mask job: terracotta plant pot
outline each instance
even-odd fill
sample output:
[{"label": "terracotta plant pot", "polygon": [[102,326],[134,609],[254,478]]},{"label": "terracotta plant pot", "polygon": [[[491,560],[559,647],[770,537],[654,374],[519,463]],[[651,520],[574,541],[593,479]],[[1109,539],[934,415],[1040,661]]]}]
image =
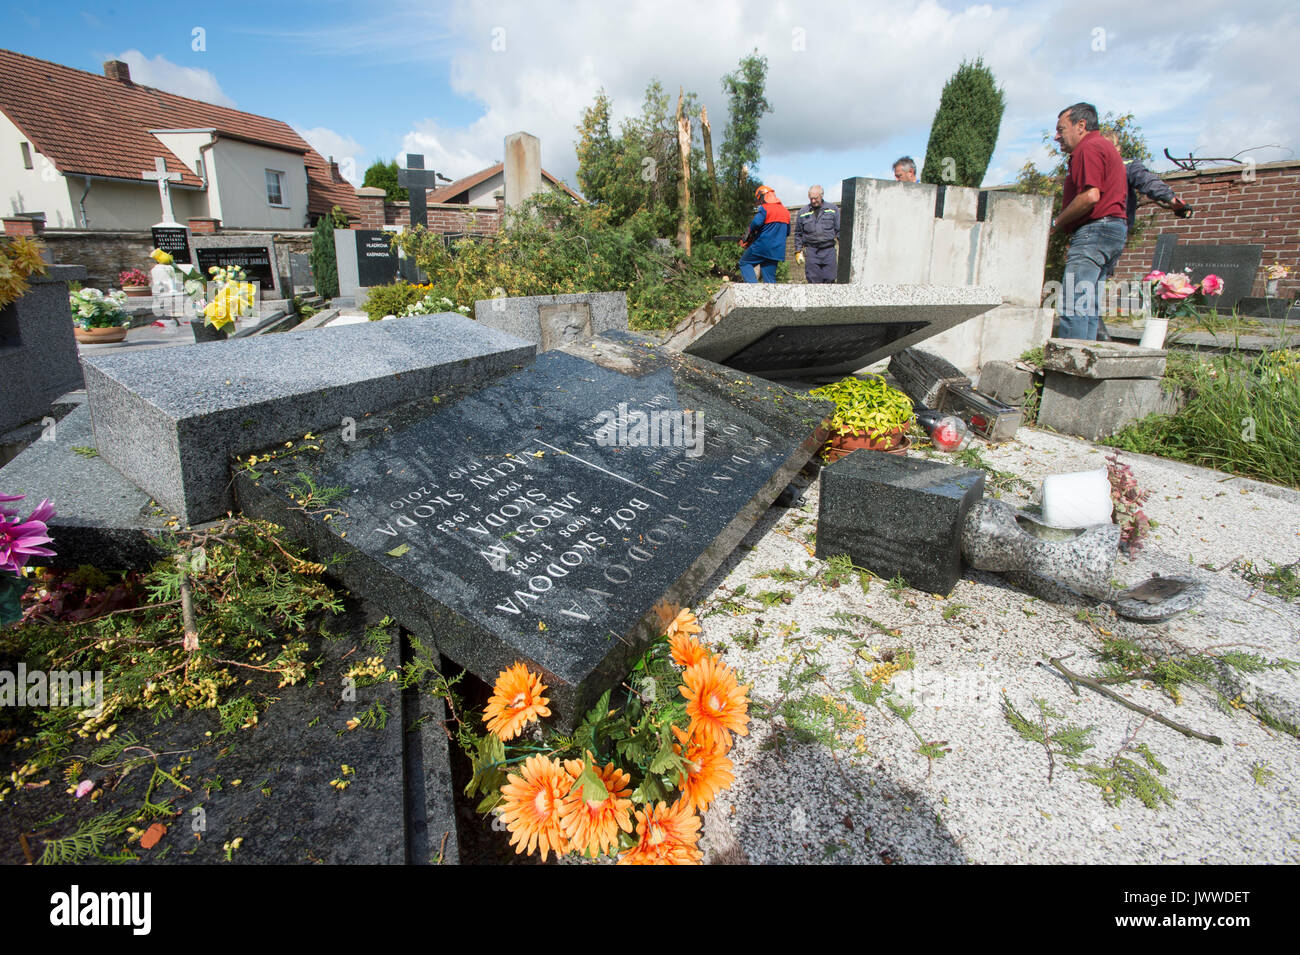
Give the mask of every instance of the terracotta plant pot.
[{"label": "terracotta plant pot", "polygon": [[124,340],[128,331],[127,326],[116,326],[114,327],[107,327],[84,329],[74,326],[74,336],[79,343],[96,344],[119,342]]},{"label": "terracotta plant pot", "polygon": [[152,297],[152,288],[148,285],[142,285],[138,286],[132,285],[125,285],[121,288],[128,298],[145,298]]},{"label": "terracotta plant pot", "polygon": [[905,454],[911,443],[905,428],[897,428],[874,439],[862,432],[846,434],[832,434],[823,449],[823,458],[828,464],[856,450],[865,449],[898,454]]}]

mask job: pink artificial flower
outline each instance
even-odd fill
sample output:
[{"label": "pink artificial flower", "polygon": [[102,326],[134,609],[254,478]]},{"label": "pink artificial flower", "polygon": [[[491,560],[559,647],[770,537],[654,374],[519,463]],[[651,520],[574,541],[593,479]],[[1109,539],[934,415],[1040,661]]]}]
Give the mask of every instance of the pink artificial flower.
[{"label": "pink artificial flower", "polygon": [[[54,552],[38,545],[51,543],[52,539],[48,536],[46,522],[56,513],[49,501],[44,499],[24,523],[17,521],[17,513],[6,509],[0,516],[0,571],[7,571],[19,575],[30,556],[54,556]],[[5,496],[6,500],[22,499]]]},{"label": "pink artificial flower", "polygon": [[1185,274],[1165,275],[1159,282],[1155,293],[1164,300],[1180,300],[1185,299],[1191,295],[1197,290],[1197,286],[1190,281]]},{"label": "pink artificial flower", "polygon": [[1215,274],[1207,274],[1203,279],[1200,286],[1201,291],[1205,296],[1222,294],[1224,284],[1223,280]]},{"label": "pink artificial flower", "polygon": [[94,789],[94,784],[92,780],[87,779],[80,782],[76,788],[75,794],[75,798],[80,799]]},{"label": "pink artificial flower", "polygon": [[1143,281],[1148,283],[1157,281],[1165,277],[1165,273],[1163,271],[1153,270],[1144,277]]}]

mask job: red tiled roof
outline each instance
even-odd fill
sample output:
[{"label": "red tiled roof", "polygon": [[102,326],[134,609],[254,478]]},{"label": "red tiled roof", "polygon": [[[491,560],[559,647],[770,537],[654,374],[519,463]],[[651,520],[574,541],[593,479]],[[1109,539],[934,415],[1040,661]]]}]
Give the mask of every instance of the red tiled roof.
[{"label": "red tiled roof", "polygon": [[[457,196],[480,184],[498,174],[503,172],[504,162],[499,162],[494,165],[468,176],[462,178],[428,193],[427,201],[433,203],[449,203]],[[574,200],[583,201],[579,195],[543,168],[541,177],[554,185],[560,185]]]},{"label": "red tiled roof", "polygon": [[163,156],[170,171],[181,173],[180,186],[201,187],[202,180],[148,131],[152,129],[215,129],[218,134],[302,154],[308,175],[308,210],[314,214],[327,214],[335,204],[356,216],[360,211],[353,186],[332,176],[328,163],[285,122],[191,99],[133,83],[125,83],[0,48],[0,108],[60,173],[142,181],[141,171],[153,169],[155,157]]}]

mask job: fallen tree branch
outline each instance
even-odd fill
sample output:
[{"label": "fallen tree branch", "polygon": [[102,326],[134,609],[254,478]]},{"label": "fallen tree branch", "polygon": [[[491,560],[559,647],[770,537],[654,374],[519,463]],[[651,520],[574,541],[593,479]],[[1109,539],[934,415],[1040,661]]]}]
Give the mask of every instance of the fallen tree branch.
[{"label": "fallen tree branch", "polygon": [[1130,709],[1171,728],[1186,736],[1219,745],[1223,744],[1222,738],[1201,733],[1165,717],[1155,711],[1126,699],[1097,680],[1075,673],[1067,668],[1061,661],[1067,658],[1049,658],[1050,664],[1066,678],[1075,694],[1078,695],[1077,684],[1082,684]]}]

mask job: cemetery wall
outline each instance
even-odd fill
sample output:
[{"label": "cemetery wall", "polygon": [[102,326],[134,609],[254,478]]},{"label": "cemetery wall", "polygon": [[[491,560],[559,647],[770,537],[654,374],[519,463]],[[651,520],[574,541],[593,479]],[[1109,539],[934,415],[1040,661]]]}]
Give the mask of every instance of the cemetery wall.
[{"label": "cemetery wall", "polygon": [[[47,228],[42,238],[56,263],[82,265],[88,270],[83,285],[104,289],[117,286],[117,274],[124,269],[135,267],[148,272],[154,263],[148,257],[153,248],[151,232],[147,231],[54,230]],[[282,272],[288,274],[288,252],[309,253],[311,244],[311,232],[273,233]],[[223,230],[220,234],[239,234]]]},{"label": "cemetery wall", "polygon": [[[427,206],[429,229],[435,232],[472,232],[493,234],[498,231],[501,216],[499,210],[475,208],[459,204],[431,203]],[[380,230],[388,226],[404,225],[409,223],[409,202],[389,202],[384,200],[380,190],[371,191],[363,188],[358,193],[360,216],[354,225],[357,229]]]},{"label": "cemetery wall", "polygon": [[[1153,206],[1139,206],[1138,221],[1153,219],[1140,240],[1132,243],[1119,260],[1115,278],[1121,281],[1138,280],[1150,270],[1157,235],[1174,234],[1179,244],[1264,244],[1261,266],[1279,262],[1290,269],[1291,275],[1279,283],[1278,296],[1289,297],[1300,295],[1300,161],[1259,164],[1253,168],[1253,180],[1245,178],[1246,167],[1234,166],[1196,172],[1176,172],[1161,176],[1183,200],[1196,209],[1193,218],[1177,219],[1169,212]],[[1257,274],[1252,296],[1265,295],[1265,278]]]}]

